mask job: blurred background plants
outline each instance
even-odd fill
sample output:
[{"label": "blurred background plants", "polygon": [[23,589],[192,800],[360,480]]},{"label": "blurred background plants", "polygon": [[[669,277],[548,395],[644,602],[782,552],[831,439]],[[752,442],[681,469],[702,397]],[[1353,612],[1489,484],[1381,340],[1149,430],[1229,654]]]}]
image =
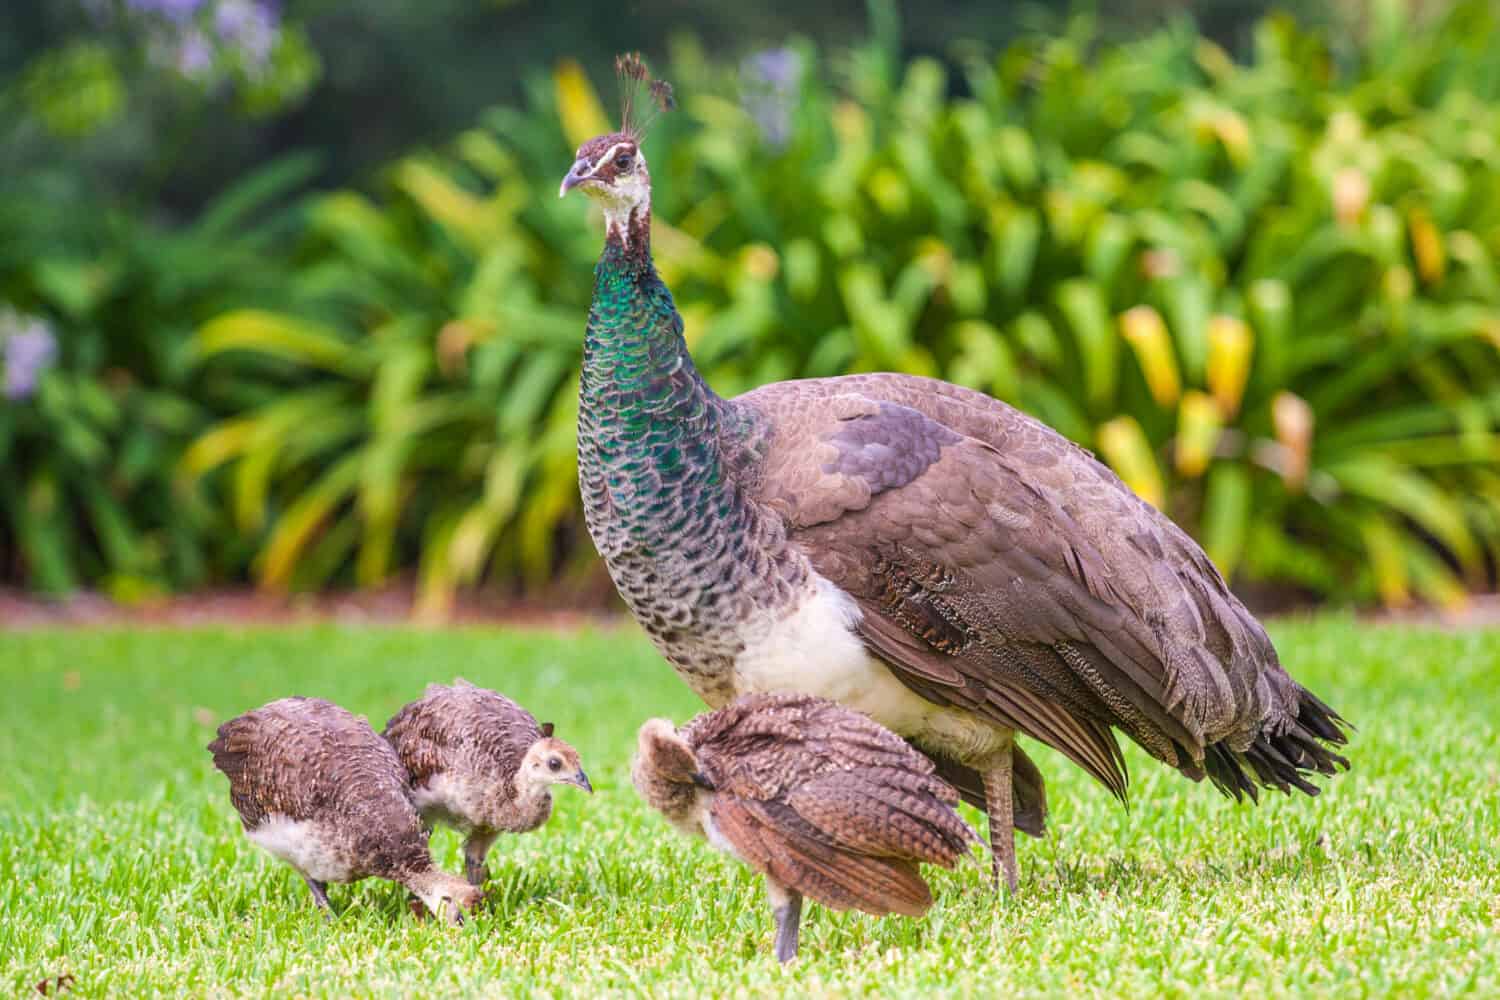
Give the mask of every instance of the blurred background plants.
[{"label": "blurred background plants", "polygon": [[[1273,595],[1454,604],[1471,588],[1491,586],[1500,556],[1500,104],[1500,12],[1475,0],[1416,15],[1400,2],[1358,5],[1357,20],[1332,29],[1279,16],[1213,35],[1177,21],[1121,43],[1111,22],[1055,20],[1004,45],[954,44],[934,58],[916,55],[893,7],[875,3],[857,42],[782,41],[721,59],[686,34],[657,49],[684,102],[648,142],[656,190],[656,258],[675,294],[699,365],[726,395],[774,379],[895,368],[968,383],[1029,410],[1100,454],[1138,491],[1193,531],[1236,582]],[[606,77],[563,59],[520,80],[519,96],[451,139],[276,213],[313,165],[295,159],[245,183],[193,223],[141,231],[135,319],[106,293],[69,307],[38,272],[54,252],[5,246],[0,296],[20,311],[7,330],[66,329],[46,383],[67,376],[125,400],[102,357],[130,330],[150,330],[152,362],[130,392],[170,392],[175,422],[90,417],[109,457],[126,454],[109,436],[151,427],[159,444],[136,481],[72,458],[39,389],[0,421],[27,419],[29,451],[0,452],[13,487],[5,575],[47,588],[136,577],[167,587],[250,576],[273,589],[374,584],[415,573],[421,613],[442,615],[457,589],[474,584],[581,598],[604,593],[578,518],[573,447],[577,368],[599,234],[584,205],[552,195],[573,147],[608,126],[613,89]],[[105,547],[85,492],[54,550],[78,552],[67,575],[43,570],[41,500],[65,455],[83,482],[108,484],[148,544]],[[161,290],[181,269],[202,276],[196,296]],[[69,346],[81,328],[98,331],[95,352]],[[159,239],[182,255],[171,261],[149,249]]]}]

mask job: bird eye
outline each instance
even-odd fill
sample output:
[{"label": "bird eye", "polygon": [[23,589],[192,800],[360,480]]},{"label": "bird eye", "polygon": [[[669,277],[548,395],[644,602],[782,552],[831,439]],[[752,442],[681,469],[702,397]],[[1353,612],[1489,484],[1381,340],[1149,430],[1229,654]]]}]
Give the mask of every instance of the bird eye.
[{"label": "bird eye", "polygon": [[616,157],[614,162],[617,169],[622,170],[628,170],[632,164],[632,156],[627,153],[622,153]]},{"label": "bird eye", "polygon": [[549,759],[548,764],[549,769],[553,771],[557,771],[561,769],[562,764],[559,758],[554,757]]}]

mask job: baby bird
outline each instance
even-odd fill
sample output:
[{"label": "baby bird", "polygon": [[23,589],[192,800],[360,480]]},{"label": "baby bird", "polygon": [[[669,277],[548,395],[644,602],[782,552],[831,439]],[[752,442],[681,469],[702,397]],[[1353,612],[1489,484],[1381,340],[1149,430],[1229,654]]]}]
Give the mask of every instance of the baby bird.
[{"label": "baby bird", "polygon": [[593,792],[575,749],[552,735],[552,724],[539,724],[529,712],[505,696],[458,678],[452,687],[430,684],[423,698],[404,706],[387,724],[384,734],[408,772],[415,804],[428,828],[440,822],[465,834],[464,856],[468,882],[482,887],[488,875],[484,860],[499,834],[530,832],[548,821],[552,808],[551,785],[568,784]]},{"label": "baby bird", "polygon": [[951,868],[978,837],[954,811],[959,795],[935,775],[931,761],[870,718],[829,701],[800,694],[752,694],[697,717],[679,730],[665,719],[652,719],[641,727],[631,778],[643,798],[682,832],[699,836],[763,874],[776,926],[774,953],[783,964],[796,956],[803,895],[838,910],[857,908],[871,914],[923,915],[933,900],[917,866],[921,861]]},{"label": "baby bird", "polygon": [[332,916],[325,884],[354,882],[372,875],[404,884],[430,911],[457,922],[483,898],[477,889],[432,865],[421,821],[411,800],[405,770],[396,754],[365,720],[323,699],[293,697],[275,701],[224,723],[209,748],[217,768],[229,779],[231,801],[240,815],[248,839],[296,869],[306,881],[317,904]]}]

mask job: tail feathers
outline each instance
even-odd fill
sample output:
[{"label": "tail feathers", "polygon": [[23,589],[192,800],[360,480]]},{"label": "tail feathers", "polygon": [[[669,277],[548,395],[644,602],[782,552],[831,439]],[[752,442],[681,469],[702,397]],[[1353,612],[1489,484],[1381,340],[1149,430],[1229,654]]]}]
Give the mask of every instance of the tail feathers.
[{"label": "tail feathers", "polygon": [[1207,747],[1204,764],[1209,777],[1220,790],[1237,801],[1248,795],[1252,801],[1258,801],[1259,787],[1274,788],[1288,794],[1294,789],[1314,797],[1321,790],[1307,778],[1313,774],[1332,775],[1349,767],[1348,760],[1330,748],[1348,743],[1344,728],[1350,724],[1310,692],[1299,688],[1298,715],[1284,731],[1278,734],[1263,731],[1246,750],[1236,751],[1222,742]]}]

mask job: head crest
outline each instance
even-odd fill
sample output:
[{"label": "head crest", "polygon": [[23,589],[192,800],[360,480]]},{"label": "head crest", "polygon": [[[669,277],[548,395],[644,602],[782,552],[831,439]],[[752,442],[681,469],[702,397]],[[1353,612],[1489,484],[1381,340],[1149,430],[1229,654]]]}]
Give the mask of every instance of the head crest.
[{"label": "head crest", "polygon": [[[644,61],[638,53],[628,53],[616,57],[615,65],[621,92],[621,131],[638,141],[643,137],[658,114],[672,110],[676,104],[671,85],[664,80],[652,79]],[[647,99],[642,107],[641,92],[644,87]]]},{"label": "head crest", "polygon": [[544,738],[552,738],[554,731],[554,724],[551,722],[545,722],[541,724],[541,733]]}]

